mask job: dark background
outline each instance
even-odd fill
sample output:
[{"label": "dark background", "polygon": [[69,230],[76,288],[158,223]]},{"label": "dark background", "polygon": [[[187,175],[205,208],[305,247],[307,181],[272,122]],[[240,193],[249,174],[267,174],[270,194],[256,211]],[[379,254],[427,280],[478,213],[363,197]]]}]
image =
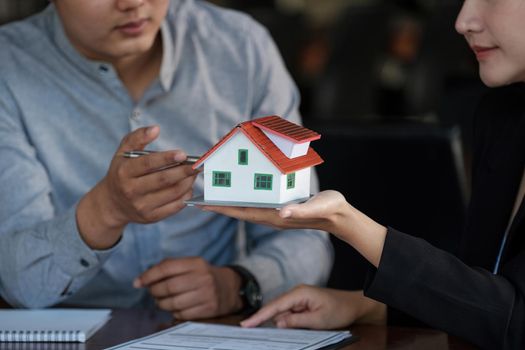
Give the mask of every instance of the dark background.
[{"label": "dark background", "polygon": [[[281,51],[286,64],[300,90],[302,97],[301,110],[305,125],[321,133],[323,137],[312,145],[326,161],[317,168],[322,189],[338,189],[355,206],[379,222],[423,238],[444,249],[455,253],[469,194],[470,152],[472,114],[486,89],[479,80],[476,61],[462,37],[455,32],[454,23],[461,2],[454,0],[234,0],[215,0],[217,4],[247,12],[269,29]],[[348,289],[361,288],[367,263],[347,245],[332,237],[336,252],[336,259],[329,286]],[[48,0],[0,0],[0,24],[22,18],[47,6]]]}]

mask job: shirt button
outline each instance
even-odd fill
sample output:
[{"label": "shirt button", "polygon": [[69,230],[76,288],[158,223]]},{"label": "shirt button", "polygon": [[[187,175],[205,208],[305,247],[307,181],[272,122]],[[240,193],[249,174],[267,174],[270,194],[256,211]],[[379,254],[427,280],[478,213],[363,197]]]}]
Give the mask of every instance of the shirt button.
[{"label": "shirt button", "polygon": [[109,68],[108,67],[104,65],[100,65],[99,67],[99,71],[103,73],[105,73],[109,72]]},{"label": "shirt button", "polygon": [[80,258],[80,263],[82,266],[87,268],[90,265],[88,261],[82,258],[81,260]]},{"label": "shirt button", "polygon": [[141,115],[141,112],[138,110],[134,110],[131,115],[131,118],[134,120],[136,120],[140,119]]}]

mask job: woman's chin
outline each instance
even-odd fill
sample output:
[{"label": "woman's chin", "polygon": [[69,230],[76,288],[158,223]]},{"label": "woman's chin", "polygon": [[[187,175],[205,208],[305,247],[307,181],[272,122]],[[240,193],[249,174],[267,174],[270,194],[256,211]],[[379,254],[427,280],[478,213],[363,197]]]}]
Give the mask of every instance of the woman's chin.
[{"label": "woman's chin", "polygon": [[525,79],[520,79],[509,74],[503,74],[500,72],[495,72],[480,70],[480,77],[483,83],[488,87],[492,88],[504,86],[519,82],[525,81]]}]

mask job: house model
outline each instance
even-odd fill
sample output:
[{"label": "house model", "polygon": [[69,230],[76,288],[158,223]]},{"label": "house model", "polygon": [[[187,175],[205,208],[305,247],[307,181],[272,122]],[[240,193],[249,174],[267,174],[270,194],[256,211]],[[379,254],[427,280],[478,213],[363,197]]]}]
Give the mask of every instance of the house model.
[{"label": "house model", "polygon": [[193,165],[194,169],[204,166],[204,202],[234,202],[279,204],[306,199],[310,197],[310,187],[311,167],[323,163],[322,159],[310,146],[310,142],[319,139],[321,135],[313,131],[290,122],[278,116],[269,116],[241,123],[235,127]]}]

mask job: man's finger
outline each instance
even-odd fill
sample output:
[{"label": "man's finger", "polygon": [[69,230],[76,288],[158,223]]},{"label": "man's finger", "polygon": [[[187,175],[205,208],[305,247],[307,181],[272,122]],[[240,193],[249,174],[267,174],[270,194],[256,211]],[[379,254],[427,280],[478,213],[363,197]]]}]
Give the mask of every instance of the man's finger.
[{"label": "man's finger", "polygon": [[169,277],[173,277],[187,273],[194,269],[191,259],[167,259],[156,265],[147,270],[138,277],[135,280],[133,284],[135,288],[146,287],[163,280]]},{"label": "man's finger", "polygon": [[203,304],[205,300],[200,299],[196,290],[194,290],[189,292],[174,296],[167,297],[165,298],[157,299],[157,305],[160,309],[172,312],[182,312],[189,309],[196,307]]},{"label": "man's finger", "polygon": [[178,199],[162,206],[154,210],[152,213],[151,221],[156,222],[161,220],[167,217],[175,214],[186,207],[185,201],[192,198],[192,190]]},{"label": "man's finger", "polygon": [[141,194],[152,193],[166,189],[172,189],[177,186],[191,183],[190,187],[192,186],[195,179],[198,174],[198,171],[194,170],[188,165],[183,165],[172,168],[163,170],[145,175],[136,179],[137,194]]},{"label": "man's finger", "polygon": [[199,288],[205,283],[206,276],[202,275],[187,274],[183,274],[176,277],[165,280],[158,283],[152,284],[149,289],[151,295],[156,299],[161,299],[169,297],[182,295],[189,292],[193,291]]},{"label": "man's finger", "polygon": [[205,319],[210,318],[216,316],[215,312],[207,305],[201,304],[194,307],[172,313],[175,318],[179,320],[188,320]]},{"label": "man's finger", "polygon": [[145,147],[147,145],[157,138],[160,132],[160,127],[156,125],[137,129],[127,135],[122,139],[118,152],[121,153],[126,151],[139,150],[143,150]]},{"label": "man's finger", "polygon": [[132,159],[128,159],[129,165],[129,172],[131,176],[138,177],[155,173],[159,173],[165,170],[166,172],[175,168],[160,170],[168,166],[174,166],[186,160],[187,156],[185,152],[181,150],[172,150],[174,151],[155,152]]},{"label": "man's finger", "polygon": [[177,202],[182,202],[191,198],[193,193],[192,189],[195,178],[193,177],[189,177],[180,182],[177,186],[173,186],[145,196],[145,200],[151,203],[155,203],[155,207],[151,210],[158,211],[163,211],[164,212],[170,207]]}]

